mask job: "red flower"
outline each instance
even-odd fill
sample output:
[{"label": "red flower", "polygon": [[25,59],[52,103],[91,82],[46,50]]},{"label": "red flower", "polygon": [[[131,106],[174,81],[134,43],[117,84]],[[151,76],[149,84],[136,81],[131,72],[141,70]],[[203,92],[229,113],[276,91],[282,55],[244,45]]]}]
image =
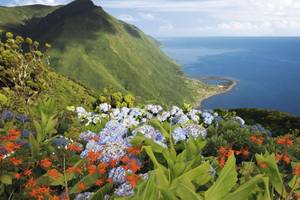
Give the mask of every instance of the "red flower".
[{"label": "red flower", "polygon": [[100,188],[103,184],[104,186],[104,182],[101,180],[96,180],[95,184],[96,186],[100,186]]},{"label": "red flower", "polygon": [[263,169],[264,169],[268,168],[268,164],[264,162],[257,162],[258,166]]},{"label": "red flower", "polygon": [[135,155],[139,155],[141,151],[141,147],[129,147],[128,149],[127,147],[127,152],[130,154]]},{"label": "red flower", "polygon": [[4,149],[9,153],[18,149],[20,149],[21,145],[17,144],[13,142],[10,142],[4,145]]},{"label": "red flower", "polygon": [[60,175],[56,169],[50,169],[52,170],[48,170],[47,174],[49,174],[47,175],[54,179],[58,179],[60,176]]},{"label": "red flower", "polygon": [[28,188],[34,188],[36,185],[36,180],[33,178],[31,178],[26,182],[25,187]]},{"label": "red flower", "polygon": [[120,160],[124,163],[128,163],[130,160],[131,159],[127,156],[125,156]]},{"label": "red flower", "polygon": [[10,160],[14,166],[17,166],[21,164],[22,162],[23,161],[14,157],[13,156]]},{"label": "red flower", "polygon": [[88,157],[87,155],[88,160],[89,160],[93,162],[97,161],[98,159],[101,155],[101,153],[100,152],[88,151]]},{"label": "red flower", "polygon": [[99,164],[98,168],[99,166],[99,171],[101,174],[105,174],[107,170],[107,167],[110,166],[106,163],[104,162],[100,164]]},{"label": "red flower", "polygon": [[284,154],[282,158],[282,159],[288,166],[291,162],[291,158],[286,154]]},{"label": "red flower", "polygon": [[21,136],[21,132],[16,130],[17,129],[13,129],[9,131],[9,138],[8,136],[9,140],[15,140]]},{"label": "red flower", "polygon": [[40,161],[40,165],[44,168],[49,168],[52,164],[52,162],[48,159],[44,159]]},{"label": "red flower", "polygon": [[31,176],[32,174],[32,170],[30,169],[25,170],[23,173],[25,176]]},{"label": "red flower", "polygon": [[126,176],[126,180],[130,183],[132,187],[135,187],[140,179],[140,176],[139,176],[135,174],[131,174],[133,175],[128,175]]},{"label": "red flower", "polygon": [[15,176],[15,177],[18,181],[20,179],[22,175],[20,173],[16,173]]},{"label": "red flower", "polygon": [[113,179],[112,178],[108,178],[107,181],[108,183],[112,183],[113,181]]},{"label": "red flower", "polygon": [[79,182],[78,189],[79,193],[80,192],[86,189],[86,187],[84,183],[82,181],[80,184]]},{"label": "red flower", "polygon": [[282,156],[283,157],[280,153],[276,153],[275,158],[275,159],[277,163],[282,160]]},{"label": "red flower", "polygon": [[88,172],[90,175],[95,174],[97,173],[97,169],[96,165],[87,165],[87,168]]},{"label": "red flower", "polygon": [[288,146],[293,145],[293,140],[289,138],[291,137],[288,135],[284,136],[282,136],[277,138],[276,141],[277,144],[282,145],[287,145]]},{"label": "red flower", "polygon": [[109,166],[113,168],[116,167],[117,163],[117,161],[116,160],[112,160],[109,162]]},{"label": "red flower", "polygon": [[250,141],[256,144],[260,145],[264,143],[264,137],[259,135],[260,136],[253,135],[249,138],[250,140]]},{"label": "red flower", "polygon": [[82,148],[76,144],[72,143],[74,144],[70,144],[67,148],[69,151],[80,152],[82,151]]},{"label": "red flower", "polygon": [[66,171],[69,173],[82,174],[82,168],[78,167],[77,167],[73,166],[75,167],[69,167]]},{"label": "red flower", "polygon": [[294,167],[293,172],[293,174],[296,175],[300,175],[300,164],[298,164]]}]

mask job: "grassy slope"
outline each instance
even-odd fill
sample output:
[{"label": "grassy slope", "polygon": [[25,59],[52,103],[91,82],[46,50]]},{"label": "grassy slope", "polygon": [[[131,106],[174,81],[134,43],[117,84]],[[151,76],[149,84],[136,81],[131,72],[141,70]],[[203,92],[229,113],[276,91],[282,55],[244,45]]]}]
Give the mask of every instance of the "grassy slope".
[{"label": "grassy slope", "polygon": [[[159,48],[156,42],[152,39],[133,26],[120,21],[109,15],[99,7],[87,5],[89,1],[85,0],[77,0],[78,5],[74,4],[69,5],[55,11],[36,24],[34,23],[22,28],[24,34],[28,34],[41,41],[46,41],[51,43],[53,47],[49,54],[51,57],[51,65],[55,70],[76,80],[93,89],[100,90],[109,86],[121,91],[129,91],[144,100],[169,104],[181,104],[183,101],[194,102],[201,96],[207,96],[207,93],[211,93],[211,88],[198,82],[193,82],[186,79],[183,75],[179,66],[167,57]],[[200,96],[195,92],[201,91]]]}]

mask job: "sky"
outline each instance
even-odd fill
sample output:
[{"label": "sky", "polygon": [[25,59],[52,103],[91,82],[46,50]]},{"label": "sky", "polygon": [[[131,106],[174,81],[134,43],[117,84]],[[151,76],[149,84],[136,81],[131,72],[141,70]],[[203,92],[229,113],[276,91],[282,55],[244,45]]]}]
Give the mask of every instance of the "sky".
[{"label": "sky", "polygon": [[[155,37],[180,37],[221,36],[300,36],[300,0],[94,0],[94,3],[101,6],[108,12],[114,16],[122,20],[135,25],[147,33]],[[35,4],[46,4],[51,5],[64,4],[70,2],[70,0],[0,0],[0,5],[5,6],[9,6]]]}]

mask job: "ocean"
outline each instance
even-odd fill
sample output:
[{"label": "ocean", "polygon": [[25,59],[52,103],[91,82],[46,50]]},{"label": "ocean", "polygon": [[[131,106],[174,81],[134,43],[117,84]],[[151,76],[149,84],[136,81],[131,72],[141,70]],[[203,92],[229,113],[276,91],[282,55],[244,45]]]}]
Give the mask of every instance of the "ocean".
[{"label": "ocean", "polygon": [[226,77],[236,80],[238,84],[233,90],[227,93],[216,96],[203,101],[202,107],[210,109],[219,108],[257,108],[274,109],[291,113],[296,115],[300,115],[300,38],[284,37],[279,38],[275,37],[267,38],[269,37],[219,38],[160,38],[159,41],[162,45],[165,52],[172,58],[182,65],[183,70],[187,76],[196,78],[209,76]]}]

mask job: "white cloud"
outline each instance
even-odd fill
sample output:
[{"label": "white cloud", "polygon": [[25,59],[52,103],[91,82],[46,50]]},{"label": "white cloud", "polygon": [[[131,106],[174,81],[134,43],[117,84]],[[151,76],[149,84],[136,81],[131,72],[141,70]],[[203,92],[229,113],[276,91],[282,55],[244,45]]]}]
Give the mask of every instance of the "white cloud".
[{"label": "white cloud", "polygon": [[65,0],[13,0],[6,6],[12,6],[29,5],[37,4],[52,5],[59,5],[65,3]]},{"label": "white cloud", "polygon": [[119,15],[118,18],[119,19],[126,22],[135,22],[139,20],[137,19],[132,16],[127,14],[122,14],[124,15]]},{"label": "white cloud", "polygon": [[151,21],[155,20],[155,16],[153,14],[149,13],[139,13],[140,17],[143,19]]},{"label": "white cloud", "polygon": [[159,31],[162,32],[169,32],[173,30],[174,28],[173,24],[169,23],[165,23],[167,24],[164,24],[160,26],[159,27]]}]

